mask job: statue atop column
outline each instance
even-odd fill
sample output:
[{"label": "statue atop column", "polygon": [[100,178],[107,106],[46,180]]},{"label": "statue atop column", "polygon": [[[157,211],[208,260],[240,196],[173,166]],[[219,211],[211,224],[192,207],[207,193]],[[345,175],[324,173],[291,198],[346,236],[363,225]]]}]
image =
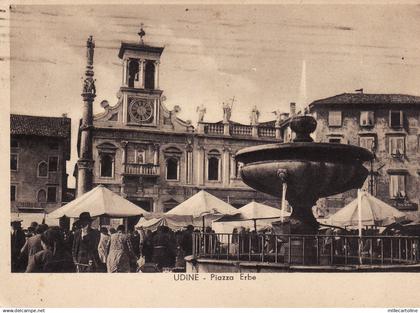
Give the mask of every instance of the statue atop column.
[{"label": "statue atop column", "polygon": [[197,106],[196,111],[197,113],[198,111],[198,123],[203,122],[205,114],[206,114],[206,109],[204,105],[202,104],[201,106]]},{"label": "statue atop column", "polygon": [[260,113],[256,106],[257,105],[255,105],[252,110],[250,115],[250,119],[251,125],[258,125],[258,121],[259,119]]},{"label": "statue atop column", "polygon": [[93,62],[94,52],[95,44],[92,36],[89,36],[88,40],[87,41],[87,67],[91,67],[93,66]]},{"label": "statue atop column", "polygon": [[276,119],[275,122],[275,126],[278,127],[279,127],[282,120],[282,116],[283,114],[281,110],[279,109],[277,109],[271,113],[275,114]]},{"label": "statue atop column", "polygon": [[232,104],[230,104],[223,102],[223,123],[229,123],[231,116],[233,102]]}]

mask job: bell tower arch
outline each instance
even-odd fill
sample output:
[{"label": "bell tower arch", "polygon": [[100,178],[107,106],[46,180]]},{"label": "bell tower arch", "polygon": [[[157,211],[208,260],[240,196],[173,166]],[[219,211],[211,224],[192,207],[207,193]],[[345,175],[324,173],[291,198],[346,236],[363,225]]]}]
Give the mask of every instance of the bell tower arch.
[{"label": "bell tower arch", "polygon": [[123,99],[124,116],[123,120],[127,125],[140,126],[157,126],[159,119],[159,111],[162,92],[159,88],[159,70],[160,58],[164,48],[145,44],[143,38],[146,34],[142,27],[138,34],[140,37],[140,41],[136,43],[130,42],[122,42],[118,56],[122,61],[123,66],[122,75],[122,83],[120,89]]}]

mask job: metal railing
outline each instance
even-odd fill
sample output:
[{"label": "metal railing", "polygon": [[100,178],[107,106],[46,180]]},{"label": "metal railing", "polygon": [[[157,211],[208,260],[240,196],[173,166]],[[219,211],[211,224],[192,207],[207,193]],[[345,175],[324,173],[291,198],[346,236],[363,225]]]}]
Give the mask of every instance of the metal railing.
[{"label": "metal railing", "polygon": [[293,265],[391,265],[420,263],[419,252],[419,245],[420,237],[408,236],[365,236],[361,237],[353,235],[300,235],[290,234],[286,235],[258,234],[194,233],[193,242],[193,256],[197,258],[205,258],[227,260],[281,263]]},{"label": "metal railing", "polygon": [[159,174],[159,165],[150,164],[146,164],[127,163],[124,167],[124,174],[127,175],[132,175],[151,176],[158,176]]}]

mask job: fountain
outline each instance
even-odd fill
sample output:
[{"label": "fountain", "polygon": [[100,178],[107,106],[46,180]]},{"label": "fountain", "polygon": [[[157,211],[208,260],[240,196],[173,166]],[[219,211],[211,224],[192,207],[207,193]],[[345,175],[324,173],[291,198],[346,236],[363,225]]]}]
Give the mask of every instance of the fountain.
[{"label": "fountain", "polygon": [[[244,182],[254,189],[276,196],[282,197],[282,190],[287,190],[285,197],[293,209],[289,222],[288,233],[293,234],[316,234],[319,226],[312,212],[312,208],[318,199],[340,193],[352,189],[361,187],[369,172],[362,163],[373,159],[373,154],[364,148],[345,144],[331,143],[315,143],[310,135],[316,128],[317,124],[315,119],[308,115],[300,115],[292,118],[290,125],[296,136],[292,143],[271,144],[254,146],[240,150],[236,155],[236,160],[244,164],[241,170],[241,175]],[[287,184],[287,189],[283,187]]]}]

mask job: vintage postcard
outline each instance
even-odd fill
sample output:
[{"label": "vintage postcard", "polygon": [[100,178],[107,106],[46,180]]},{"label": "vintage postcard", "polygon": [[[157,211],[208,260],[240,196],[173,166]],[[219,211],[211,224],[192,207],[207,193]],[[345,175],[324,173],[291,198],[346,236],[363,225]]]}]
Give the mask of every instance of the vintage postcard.
[{"label": "vintage postcard", "polygon": [[2,181],[1,244],[2,248],[0,306],[9,307],[419,307],[420,231],[420,4],[410,3],[309,3],[299,2],[245,3],[87,3],[53,2],[38,4],[23,2],[1,6],[2,76]]}]

